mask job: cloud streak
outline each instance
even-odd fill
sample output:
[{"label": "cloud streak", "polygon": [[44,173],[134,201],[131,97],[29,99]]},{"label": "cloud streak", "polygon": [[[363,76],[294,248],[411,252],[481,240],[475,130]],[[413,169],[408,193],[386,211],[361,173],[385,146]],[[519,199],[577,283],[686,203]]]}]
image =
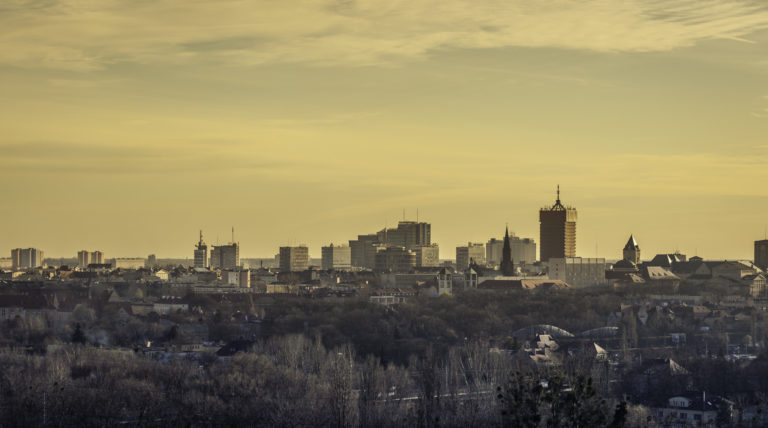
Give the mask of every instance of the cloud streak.
[{"label": "cloud streak", "polygon": [[155,1],[99,0],[23,1],[8,1],[0,10],[0,62],[16,66],[66,69],[82,71],[97,70],[116,63],[170,63],[211,62],[217,64],[256,65],[288,62],[321,65],[395,65],[405,60],[419,59],[437,51],[460,48],[546,47],[607,52],[642,52],[671,50],[711,39],[746,41],[749,34],[768,27],[768,7],[746,1],[686,0],[588,0],[577,2],[566,0],[535,1],[527,0],[433,0],[413,1],[334,0],[277,2],[159,0]]}]

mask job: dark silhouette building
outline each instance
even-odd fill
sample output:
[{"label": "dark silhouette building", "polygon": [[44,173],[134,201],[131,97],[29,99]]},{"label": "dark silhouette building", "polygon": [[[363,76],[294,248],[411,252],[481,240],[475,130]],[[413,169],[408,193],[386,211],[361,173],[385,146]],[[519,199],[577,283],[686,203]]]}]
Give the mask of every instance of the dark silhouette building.
[{"label": "dark silhouette building", "polygon": [[764,240],[754,241],[754,264],[764,271],[768,268],[768,239]]},{"label": "dark silhouette building", "polygon": [[577,212],[575,208],[564,206],[560,200],[560,190],[558,184],[557,191],[557,198],[555,204],[551,207],[545,207],[540,210],[540,260],[546,262],[553,258],[576,257],[576,228]]},{"label": "dark silhouette building", "polygon": [[508,226],[505,230],[505,234],[503,242],[502,256],[502,260],[500,265],[500,269],[503,276],[514,276],[514,264],[511,255],[511,249],[508,230]]}]

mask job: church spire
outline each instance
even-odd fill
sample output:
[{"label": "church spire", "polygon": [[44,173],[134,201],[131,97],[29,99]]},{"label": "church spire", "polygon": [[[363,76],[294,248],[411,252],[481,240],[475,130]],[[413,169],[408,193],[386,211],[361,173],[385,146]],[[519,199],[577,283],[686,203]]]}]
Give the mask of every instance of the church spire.
[{"label": "church spire", "polygon": [[503,276],[514,276],[514,266],[513,261],[511,255],[511,247],[510,243],[508,229],[508,225],[505,230],[505,234],[503,244],[502,257],[500,269]]}]

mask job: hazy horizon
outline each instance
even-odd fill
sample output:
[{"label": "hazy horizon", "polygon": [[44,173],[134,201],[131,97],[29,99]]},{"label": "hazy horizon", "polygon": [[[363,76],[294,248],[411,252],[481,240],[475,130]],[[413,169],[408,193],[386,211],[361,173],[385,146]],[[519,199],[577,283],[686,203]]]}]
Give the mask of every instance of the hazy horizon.
[{"label": "hazy horizon", "polygon": [[453,258],[458,245],[501,237],[506,223],[519,236],[539,240],[538,209],[554,202],[556,185],[561,184],[563,202],[578,208],[577,256],[616,259],[631,232],[637,238],[644,258],[676,251],[711,259],[753,259],[753,241],[765,238],[768,207],[768,58],[768,7],[754,2],[603,0],[581,2],[467,1],[417,2],[330,1],[273,3],[148,1],[11,1],[0,7],[0,127],[0,179],[4,183],[0,251],[37,246],[49,257],[72,257],[81,249],[104,251],[107,256],[190,257],[200,228],[209,244],[229,241],[233,225],[243,258],[270,257],[283,245],[303,243],[319,258],[320,247],[393,226],[404,217],[430,222],[442,258]]}]

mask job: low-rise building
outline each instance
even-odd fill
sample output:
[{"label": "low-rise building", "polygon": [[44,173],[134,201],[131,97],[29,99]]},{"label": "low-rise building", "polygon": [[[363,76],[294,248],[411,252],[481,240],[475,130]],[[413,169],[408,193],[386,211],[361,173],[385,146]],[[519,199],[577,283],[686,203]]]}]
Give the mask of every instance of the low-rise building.
[{"label": "low-rise building", "polygon": [[652,411],[655,421],[662,426],[681,427],[718,426],[717,421],[718,413],[721,411],[731,412],[729,402],[718,397],[714,397],[708,398],[703,392],[701,395],[693,396],[676,396],[672,397],[667,400],[666,406],[653,408]]},{"label": "low-rise building", "polygon": [[604,284],[605,280],[606,263],[604,258],[595,258],[567,257],[565,258],[551,258],[549,261],[549,278],[563,281],[575,287],[583,287],[595,285]]}]

